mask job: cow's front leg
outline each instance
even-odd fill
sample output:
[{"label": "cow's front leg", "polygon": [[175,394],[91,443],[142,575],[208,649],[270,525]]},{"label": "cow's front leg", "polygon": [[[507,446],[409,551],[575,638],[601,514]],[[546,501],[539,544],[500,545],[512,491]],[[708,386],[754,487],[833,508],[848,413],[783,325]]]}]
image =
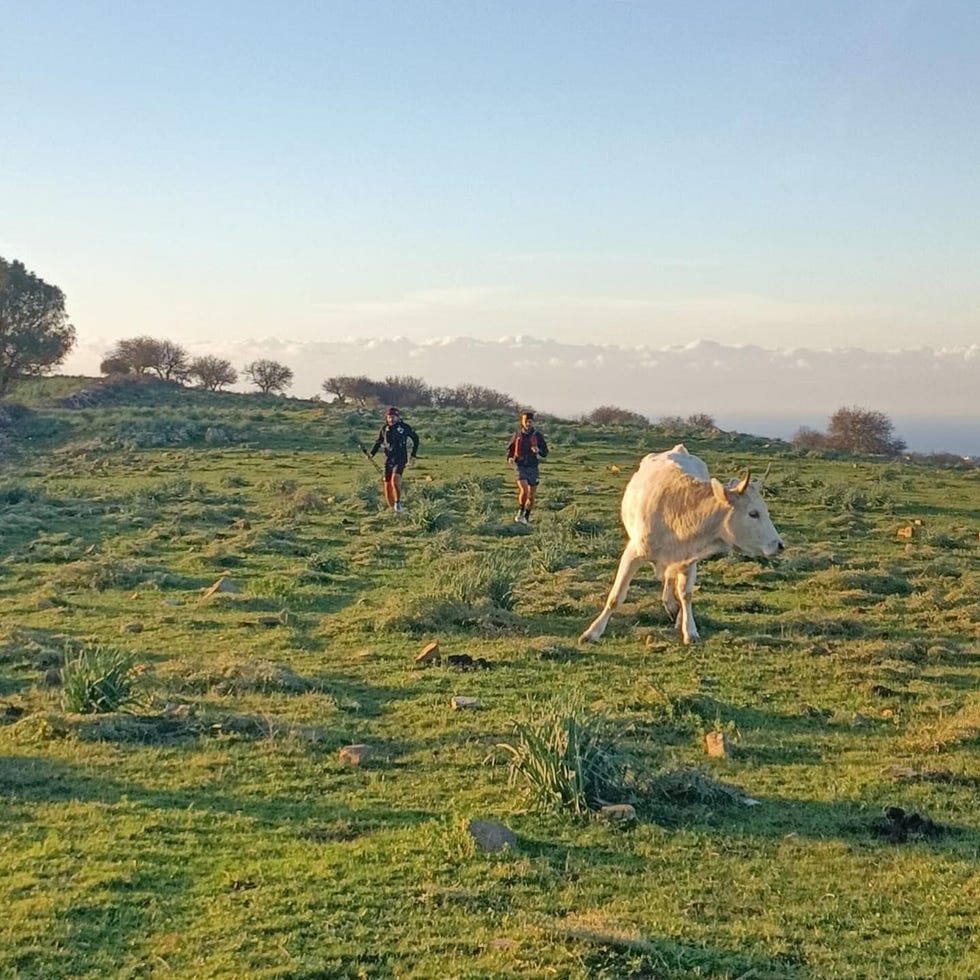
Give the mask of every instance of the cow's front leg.
[{"label": "cow's front leg", "polygon": [[676,591],[676,575],[673,571],[669,571],[664,574],[662,597],[663,606],[671,622],[677,623],[680,610],[680,603],[677,598]]},{"label": "cow's front leg", "polygon": [[632,543],[628,543],[622,554],[615,579],[603,609],[599,615],[579,638],[579,643],[598,640],[604,631],[613,610],[622,603],[632,579],[645,558]]},{"label": "cow's front leg", "polygon": [[692,595],[696,579],[697,563],[692,561],[689,565],[679,568],[674,577],[674,594],[679,607],[679,611],[676,624],[681,637],[685,644],[691,644],[697,642],[700,638],[693,614],[692,601]]}]

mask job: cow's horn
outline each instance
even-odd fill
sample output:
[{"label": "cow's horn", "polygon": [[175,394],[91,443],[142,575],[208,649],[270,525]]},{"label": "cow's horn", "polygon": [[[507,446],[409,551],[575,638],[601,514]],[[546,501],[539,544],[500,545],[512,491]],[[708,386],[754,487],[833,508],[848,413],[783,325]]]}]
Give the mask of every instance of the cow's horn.
[{"label": "cow's horn", "polygon": [[735,493],[740,495],[744,493],[748,487],[750,482],[750,471],[747,470],[745,475],[741,481],[735,486]]}]

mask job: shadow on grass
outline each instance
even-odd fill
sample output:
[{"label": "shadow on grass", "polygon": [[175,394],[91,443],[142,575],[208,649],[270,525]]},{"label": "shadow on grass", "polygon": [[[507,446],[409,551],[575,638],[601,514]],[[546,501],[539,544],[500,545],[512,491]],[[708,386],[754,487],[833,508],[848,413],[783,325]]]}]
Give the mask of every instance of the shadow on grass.
[{"label": "shadow on grass", "polygon": [[980,832],[976,828],[937,823],[924,832],[915,830],[905,833],[886,819],[887,806],[846,801],[832,802],[759,797],[751,807],[735,800],[722,806],[694,803],[685,805],[677,801],[649,802],[637,808],[644,818],[666,828],[677,827],[746,838],[802,839],[823,840],[835,839],[870,848],[903,844],[912,845],[971,861],[980,846]]},{"label": "shadow on grass", "polygon": [[[269,828],[294,830],[297,837],[310,838],[309,826],[348,820],[363,833],[373,830],[412,827],[433,819],[437,814],[422,810],[389,807],[383,804],[366,809],[356,809],[340,801],[342,785],[334,785],[319,798],[258,797],[199,788],[188,790],[155,790],[87,773],[64,762],[28,756],[2,756],[0,760],[0,782],[4,786],[11,817],[29,822],[32,818],[31,808],[37,804],[90,802],[103,806],[123,804],[146,807],[148,811],[173,811],[185,817],[192,810],[237,817],[243,816]],[[332,783],[339,784],[363,778],[356,768],[348,768],[331,774]]]}]

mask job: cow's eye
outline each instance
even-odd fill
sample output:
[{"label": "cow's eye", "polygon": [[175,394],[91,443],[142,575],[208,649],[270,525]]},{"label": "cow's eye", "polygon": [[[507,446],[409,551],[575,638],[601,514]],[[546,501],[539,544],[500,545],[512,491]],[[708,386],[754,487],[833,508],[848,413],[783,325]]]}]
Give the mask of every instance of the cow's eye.
[{"label": "cow's eye", "polygon": [[758,519],[760,515],[758,510],[753,509],[748,512],[748,516],[754,519]]}]

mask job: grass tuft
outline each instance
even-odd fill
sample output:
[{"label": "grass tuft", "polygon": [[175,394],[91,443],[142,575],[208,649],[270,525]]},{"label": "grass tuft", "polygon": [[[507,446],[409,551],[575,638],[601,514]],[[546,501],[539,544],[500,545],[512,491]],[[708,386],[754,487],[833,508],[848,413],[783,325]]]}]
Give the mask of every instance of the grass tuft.
[{"label": "grass tuft", "polygon": [[65,710],[81,714],[113,712],[136,701],[138,676],[134,654],[120,649],[101,645],[84,648],[66,659],[61,669],[62,687],[62,702]]},{"label": "grass tuft", "polygon": [[514,723],[514,739],[496,744],[496,748],[508,756],[510,785],[524,783],[533,808],[584,816],[606,804],[632,799],[635,780],[635,767],[632,756],[625,748],[620,729],[606,716],[581,706],[573,698],[559,697],[533,721]]}]

